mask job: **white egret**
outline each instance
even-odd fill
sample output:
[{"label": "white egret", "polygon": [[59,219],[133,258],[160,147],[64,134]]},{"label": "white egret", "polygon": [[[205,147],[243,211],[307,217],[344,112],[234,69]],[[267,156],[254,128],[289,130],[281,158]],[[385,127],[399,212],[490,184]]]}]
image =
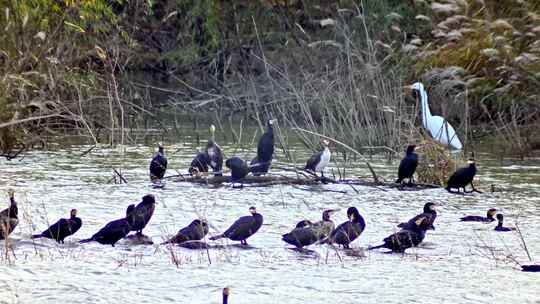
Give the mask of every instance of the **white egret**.
[{"label": "white egret", "polygon": [[418,91],[421,100],[422,122],[424,128],[428,130],[432,138],[444,145],[457,150],[462,150],[462,144],[457,135],[454,128],[452,126],[446,119],[440,116],[432,115],[429,107],[427,93],[422,83],[416,82],[411,87],[411,89]]}]

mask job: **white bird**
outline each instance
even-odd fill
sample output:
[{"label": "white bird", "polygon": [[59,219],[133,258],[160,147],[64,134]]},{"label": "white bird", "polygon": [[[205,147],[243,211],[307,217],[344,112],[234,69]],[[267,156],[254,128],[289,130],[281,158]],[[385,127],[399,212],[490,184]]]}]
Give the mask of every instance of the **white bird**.
[{"label": "white bird", "polygon": [[457,150],[462,150],[462,144],[457,135],[454,128],[452,126],[446,119],[440,116],[432,115],[429,107],[427,93],[422,83],[416,82],[411,87],[411,89],[418,91],[420,96],[422,113],[422,121],[424,128],[428,130],[432,138],[444,145]]}]

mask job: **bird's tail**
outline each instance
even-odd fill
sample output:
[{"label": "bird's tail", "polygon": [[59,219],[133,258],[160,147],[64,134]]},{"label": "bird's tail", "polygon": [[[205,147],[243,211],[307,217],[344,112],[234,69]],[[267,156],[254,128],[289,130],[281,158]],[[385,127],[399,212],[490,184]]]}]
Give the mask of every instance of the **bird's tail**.
[{"label": "bird's tail", "polygon": [[79,241],[79,243],[82,243],[80,244],[85,243],[86,243],[94,241],[92,238],[88,238],[90,239],[84,239]]},{"label": "bird's tail", "polygon": [[215,240],[223,238],[225,236],[222,234],[218,235],[208,238],[210,239],[208,240]]},{"label": "bird's tail", "polygon": [[30,238],[34,239],[43,237],[43,235],[41,234],[35,234]]}]

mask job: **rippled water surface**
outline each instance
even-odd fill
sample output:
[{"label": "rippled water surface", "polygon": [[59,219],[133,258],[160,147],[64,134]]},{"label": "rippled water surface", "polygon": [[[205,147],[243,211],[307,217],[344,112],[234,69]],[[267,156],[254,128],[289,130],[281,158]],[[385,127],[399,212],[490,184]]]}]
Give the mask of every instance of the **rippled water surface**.
[{"label": "rippled water surface", "polygon": [[[3,210],[7,204],[6,188],[15,188],[21,222],[9,239],[12,249],[0,259],[0,303],[221,303],[221,288],[231,286],[231,303],[540,303],[539,274],[520,272],[516,262],[525,263],[529,261],[517,232],[497,233],[493,231],[494,224],[460,223],[458,217],[468,214],[484,214],[488,207],[498,207],[505,215],[507,226],[513,226],[518,222],[532,257],[540,260],[540,161],[536,159],[528,162],[493,161],[486,155],[478,161],[480,184],[484,190],[492,183],[504,191],[464,196],[451,195],[442,190],[408,191],[355,186],[356,191],[347,185],[247,187],[243,189],[204,186],[169,181],[163,190],[153,189],[149,183],[147,170],[152,146],[127,146],[122,154],[120,149],[96,148],[84,157],[79,156],[90,147],[82,146],[27,154],[22,160],[0,161],[0,191]],[[318,220],[325,208],[341,208],[333,220],[338,223],[346,220],[345,209],[355,205],[367,221],[366,231],[353,243],[354,251],[335,250],[325,245],[308,247],[313,251],[300,253],[289,249],[280,239],[300,218]],[[250,247],[246,249],[227,241],[218,242],[221,246],[204,251],[156,245],[195,218],[202,216],[209,220],[212,234],[222,231],[239,216],[247,215],[249,205],[255,205],[264,218],[264,225],[257,234],[248,240]],[[153,239],[155,245],[133,245],[123,240],[114,247],[91,243],[80,245],[77,241],[90,236],[107,222],[122,217],[127,204],[136,203],[147,193],[155,193],[158,203],[154,215],[144,232]],[[419,213],[424,203],[432,200],[440,204],[435,231],[430,231],[420,248],[411,249],[404,255],[365,251],[368,245],[376,243],[395,230],[396,224]],[[77,208],[84,224],[79,232],[61,245],[47,239],[31,240],[30,235],[43,229],[60,217],[67,217],[71,208]],[[170,174],[176,174],[175,169],[184,172],[197,146],[188,139],[184,142],[167,146]],[[375,171],[392,180],[398,164],[374,159]],[[111,184],[112,168],[121,168],[129,184]],[[246,151],[221,143],[229,155],[254,156],[255,147]],[[349,173],[358,176],[370,175],[359,162]],[[308,157],[299,145],[292,148],[300,160]]]}]

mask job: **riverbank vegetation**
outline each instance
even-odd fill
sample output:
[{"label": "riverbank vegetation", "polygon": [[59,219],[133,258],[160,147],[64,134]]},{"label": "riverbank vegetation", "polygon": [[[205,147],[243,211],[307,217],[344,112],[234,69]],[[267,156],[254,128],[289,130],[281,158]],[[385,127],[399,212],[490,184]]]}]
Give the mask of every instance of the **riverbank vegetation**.
[{"label": "riverbank vegetation", "polygon": [[[239,118],[261,123],[269,117],[277,118],[281,127],[306,129],[338,139],[357,149],[382,147],[400,152],[408,142],[419,141],[423,136],[419,127],[418,103],[403,86],[419,80],[427,85],[433,111],[448,118],[471,150],[485,135],[498,137],[493,142],[499,152],[524,156],[540,146],[537,130],[540,126],[540,60],[540,5],[535,1],[514,0],[306,1],[262,0],[258,1],[178,0],[143,1],[101,0],[41,0],[27,1],[5,0],[0,2],[0,133],[0,153],[8,158],[37,145],[45,145],[49,138],[69,132],[93,142],[123,143],[134,140],[129,130],[154,128],[173,133],[188,118],[194,122],[212,120],[220,127]],[[316,145],[317,138],[299,132],[307,145]]]}]

